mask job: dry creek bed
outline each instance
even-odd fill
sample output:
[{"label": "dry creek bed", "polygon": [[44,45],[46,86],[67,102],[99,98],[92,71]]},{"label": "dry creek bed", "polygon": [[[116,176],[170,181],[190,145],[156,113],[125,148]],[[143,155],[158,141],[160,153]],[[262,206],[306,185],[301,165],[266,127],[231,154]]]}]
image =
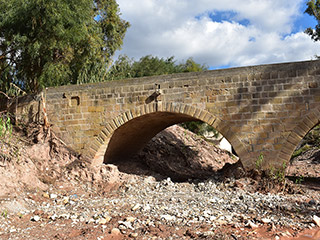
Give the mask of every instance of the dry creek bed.
[{"label": "dry creek bed", "polygon": [[[133,176],[118,188],[102,196],[98,196],[90,186],[62,185],[44,192],[23,193],[20,197],[1,199],[0,239],[127,239],[131,238],[144,239],[274,239],[286,238],[291,239],[299,230],[317,227],[312,217],[320,214],[319,191],[309,191],[301,195],[273,194],[251,193],[241,188],[251,182],[247,179],[238,180],[230,179],[224,182],[214,178],[201,181],[173,182],[168,178],[158,181],[153,176]],[[265,238],[260,236],[258,229],[265,229]]]}]

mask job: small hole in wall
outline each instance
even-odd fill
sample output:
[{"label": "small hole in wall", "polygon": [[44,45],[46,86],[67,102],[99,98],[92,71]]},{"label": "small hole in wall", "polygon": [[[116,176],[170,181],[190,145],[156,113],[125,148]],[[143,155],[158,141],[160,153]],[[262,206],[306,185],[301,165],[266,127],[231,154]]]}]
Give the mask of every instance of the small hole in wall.
[{"label": "small hole in wall", "polygon": [[72,96],[71,99],[71,106],[79,106],[80,104],[80,100],[79,96]]}]

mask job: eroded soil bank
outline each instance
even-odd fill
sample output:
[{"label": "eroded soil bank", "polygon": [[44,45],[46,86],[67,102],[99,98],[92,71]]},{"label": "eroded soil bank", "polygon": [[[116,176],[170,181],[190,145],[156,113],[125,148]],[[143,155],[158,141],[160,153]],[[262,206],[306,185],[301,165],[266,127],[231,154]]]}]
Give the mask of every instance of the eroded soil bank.
[{"label": "eroded soil bank", "polygon": [[[40,127],[17,128],[13,135],[1,140],[0,156],[1,162],[0,203],[0,239],[163,239],[320,239],[320,234],[313,216],[320,216],[320,192],[318,183],[303,185],[304,181],[291,182],[288,180],[282,189],[267,189],[258,181],[253,178],[245,177],[237,158],[205,141],[201,138],[177,126],[171,127],[151,141],[147,147],[130,161],[104,165],[98,168],[90,168],[86,160],[67,149],[61,141]],[[315,164],[312,171],[320,164]],[[299,169],[293,165],[291,169]]]}]

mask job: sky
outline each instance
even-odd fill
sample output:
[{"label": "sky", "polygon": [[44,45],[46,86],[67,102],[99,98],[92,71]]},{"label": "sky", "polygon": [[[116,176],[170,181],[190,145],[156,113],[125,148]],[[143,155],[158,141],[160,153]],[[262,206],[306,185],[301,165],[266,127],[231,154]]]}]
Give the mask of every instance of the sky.
[{"label": "sky", "polygon": [[163,58],[174,56],[178,64],[191,57],[198,63],[204,64],[213,69],[274,63],[309,60],[314,59],[316,55],[320,55],[320,42],[314,42],[303,31],[308,27],[313,27],[317,24],[314,18],[304,13],[306,6],[306,0],[181,0],[117,0],[123,19],[129,21],[131,25],[126,34],[122,50],[117,52],[116,57],[121,54],[137,60],[146,55],[151,55]]}]

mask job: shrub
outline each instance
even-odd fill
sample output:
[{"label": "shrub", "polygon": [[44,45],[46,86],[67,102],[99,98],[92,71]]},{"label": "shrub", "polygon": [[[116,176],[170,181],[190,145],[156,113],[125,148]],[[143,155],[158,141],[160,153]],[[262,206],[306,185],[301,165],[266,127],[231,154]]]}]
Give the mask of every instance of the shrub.
[{"label": "shrub", "polygon": [[2,114],[0,117],[0,138],[3,139],[9,136],[11,136],[12,132],[12,124],[10,119],[9,114]]}]

